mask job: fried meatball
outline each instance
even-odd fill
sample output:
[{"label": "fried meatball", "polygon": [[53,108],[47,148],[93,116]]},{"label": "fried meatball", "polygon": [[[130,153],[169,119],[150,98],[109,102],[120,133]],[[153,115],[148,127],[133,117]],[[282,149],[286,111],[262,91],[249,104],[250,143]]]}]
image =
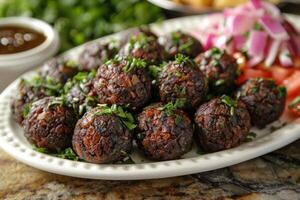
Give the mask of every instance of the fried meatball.
[{"label": "fried meatball", "polygon": [[11,106],[13,116],[16,122],[17,122],[21,125],[24,119],[24,118],[28,111],[31,103],[36,100],[40,99],[46,96],[45,92],[39,87],[33,86],[35,85],[30,84],[30,82],[24,79],[22,79],[19,84],[17,90],[17,94],[13,99]]},{"label": "fried meatball", "polygon": [[199,55],[195,60],[200,69],[208,79],[209,83],[210,92],[213,94],[224,94],[228,93],[233,89],[235,85],[235,81],[238,68],[236,60],[231,56],[226,53],[226,52],[216,48],[212,48],[214,49],[209,50],[204,53]]},{"label": "fried meatball", "polygon": [[137,36],[142,33],[143,34],[149,37],[154,37],[152,38],[158,39],[158,36],[149,29],[149,27],[145,26],[140,26],[142,27],[134,28],[131,30],[130,30],[124,34],[122,38],[120,40],[121,46],[122,46],[127,43],[130,39],[131,37],[136,36]]},{"label": "fried meatball", "polygon": [[63,101],[59,98],[51,97],[46,97],[33,103],[29,113],[27,117],[23,123],[24,127],[25,135],[29,142],[39,147],[45,148],[49,151],[56,151],[70,147],[72,139],[73,132],[77,119],[76,115],[72,109],[64,105]]},{"label": "fried meatball", "polygon": [[74,76],[72,80],[67,82],[64,89],[65,89],[66,97],[67,102],[75,109],[79,116],[81,116],[88,110],[97,105],[98,101],[97,95],[95,91],[93,89],[93,80],[96,74],[95,70],[94,70],[90,72],[79,72],[78,74]]},{"label": "fried meatball", "polygon": [[61,93],[62,84],[54,82],[52,79],[44,79],[46,78],[39,76],[41,75],[36,75],[28,79],[21,79],[18,86],[16,93],[12,101],[11,107],[14,118],[20,125],[24,119],[24,116],[28,114],[30,105],[32,102],[40,99],[47,96],[59,96]]},{"label": "fried meatball", "polygon": [[160,75],[158,80],[159,90],[160,97],[163,102],[174,102],[178,99],[184,99],[186,102],[184,108],[189,110],[193,108],[197,108],[198,105],[203,101],[208,90],[207,82],[204,76],[200,70],[196,66],[194,62],[187,57],[182,55],[178,55],[174,61],[167,64],[163,69]]},{"label": "fried meatball", "polygon": [[266,126],[266,125],[275,121],[280,117],[284,110],[286,98],[286,91],[285,87],[281,86],[278,87],[273,79],[253,78],[255,79],[250,79],[240,87],[237,93],[237,98],[244,102],[251,116],[252,125],[262,128]]},{"label": "fried meatball", "polygon": [[190,35],[184,33],[180,31],[175,31],[169,34],[170,35],[160,37],[159,40],[160,44],[165,47],[165,49],[168,54],[170,59],[174,59],[177,54],[179,53],[191,57],[189,58],[194,58],[198,55],[203,52],[203,48],[201,43],[197,39]]},{"label": "fried meatball", "polygon": [[78,68],[74,63],[54,58],[44,64],[40,70],[40,75],[45,78],[50,78],[55,82],[63,84],[67,82],[68,79],[72,77],[78,72]]},{"label": "fried meatball", "polygon": [[171,114],[167,106],[160,103],[158,103],[151,106],[145,108],[143,112],[138,116],[138,133],[136,138],[138,146],[144,153],[148,158],[156,160],[168,160],[180,158],[184,154],[190,150],[192,144],[193,132],[193,128],[192,123],[187,114],[183,111],[179,109],[172,110]]},{"label": "fried meatball", "polygon": [[147,63],[152,64],[160,64],[161,62],[165,60],[166,53],[165,53],[164,49],[157,41],[155,37],[145,35],[144,33],[140,33],[140,34],[132,36],[128,42],[122,47],[119,53],[122,56],[130,56],[141,59],[145,60]]},{"label": "fried meatball", "polygon": [[129,153],[132,147],[132,133],[126,128],[122,122],[116,115],[110,114],[100,114],[101,110],[98,106],[89,111],[77,122],[72,141],[74,151],[77,153],[80,158],[86,161],[94,163],[111,163],[119,161],[124,157],[124,153]]},{"label": "fried meatball", "polygon": [[93,69],[97,69],[100,66],[106,61],[114,57],[117,53],[119,46],[117,42],[115,41],[110,41],[110,42],[102,44],[97,42],[92,42],[86,45],[83,51],[80,53],[79,58],[79,64],[81,69],[87,71],[89,71]]},{"label": "fried meatball", "polygon": [[226,96],[215,98],[205,103],[200,106],[195,114],[195,120],[198,139],[201,146],[204,151],[209,152],[213,152],[227,149],[238,146],[240,144],[244,141],[251,127],[251,121],[250,116],[245,105],[240,101],[233,101],[230,97]]},{"label": "fried meatball", "polygon": [[130,57],[125,58],[116,58],[107,62],[98,69],[97,74],[94,81],[93,87],[99,98],[99,102],[105,104],[111,105],[114,104],[121,105],[125,105],[134,110],[141,108],[150,100],[151,96],[151,80],[148,74],[145,70],[147,64],[142,60]]}]

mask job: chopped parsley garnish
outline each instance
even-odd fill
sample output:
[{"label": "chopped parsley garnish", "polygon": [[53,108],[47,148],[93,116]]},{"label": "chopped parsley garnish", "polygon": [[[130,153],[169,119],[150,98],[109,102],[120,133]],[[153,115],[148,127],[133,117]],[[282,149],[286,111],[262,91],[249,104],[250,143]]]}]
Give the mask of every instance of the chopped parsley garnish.
[{"label": "chopped parsley garnish", "polygon": [[34,150],[41,153],[46,153],[53,156],[65,159],[71,160],[75,160],[75,161],[79,160],[79,158],[74,152],[72,148],[67,148],[63,150],[60,150],[55,153],[48,152],[46,148],[40,147],[35,146],[37,145],[31,145],[33,146],[33,150]]},{"label": "chopped parsley garnish", "polygon": [[251,90],[252,93],[257,93],[259,90],[259,88],[257,87],[253,87]]},{"label": "chopped parsley garnish", "polygon": [[44,90],[46,95],[49,96],[56,96],[59,94],[60,94],[62,88],[62,84],[57,82],[54,80],[49,76],[46,78],[44,78],[38,75],[35,76],[29,80],[24,80],[24,82],[27,86],[36,88],[38,90]]},{"label": "chopped parsley garnish", "polygon": [[278,93],[278,97],[281,98],[285,98],[287,94],[287,92],[286,87],[282,86],[278,86],[280,87],[277,87]]},{"label": "chopped parsley garnish", "polygon": [[180,65],[180,64],[184,63],[191,64],[193,66],[195,66],[194,63],[189,57],[182,54],[177,54],[175,57],[175,61],[174,61],[175,63]]},{"label": "chopped parsley garnish", "polygon": [[224,84],[225,82],[225,80],[224,79],[220,79],[215,82],[215,86],[219,86]]},{"label": "chopped parsley garnish", "polygon": [[29,113],[31,108],[31,104],[29,103],[28,103],[24,105],[23,109],[23,113],[21,114],[23,114],[23,118],[27,118],[27,117]]},{"label": "chopped parsley garnish", "polygon": [[146,49],[151,43],[152,42],[155,40],[152,36],[148,36],[143,33],[138,33],[140,34],[131,37],[129,41],[129,51],[131,51],[135,49]]},{"label": "chopped parsley garnish", "polygon": [[127,73],[134,69],[139,68],[145,68],[147,67],[147,63],[144,60],[132,57],[127,57],[126,60],[127,61],[125,66],[123,67],[123,71]]},{"label": "chopped parsley garnish", "polygon": [[291,109],[297,107],[295,108],[300,109],[300,106],[298,106],[300,103],[300,96],[297,96],[296,98],[292,100],[290,104],[287,106]]},{"label": "chopped parsley garnish", "polygon": [[256,138],[257,134],[253,132],[249,132],[247,136],[246,137],[245,142],[251,142],[252,141]]},{"label": "chopped parsley garnish", "polygon": [[191,50],[191,46],[193,45],[193,41],[190,37],[187,42],[183,44],[180,45],[178,49],[180,51],[178,52],[189,53]]},{"label": "chopped parsley garnish", "polygon": [[163,65],[158,65],[160,66],[155,65],[151,65],[148,67],[148,71],[151,76],[156,79],[157,77],[158,79],[158,77],[161,72],[163,68]]},{"label": "chopped parsley garnish", "polygon": [[33,146],[32,144],[33,150],[34,150],[41,153],[47,153],[47,152],[46,148],[41,147],[37,147],[37,146],[33,144]]},{"label": "chopped parsley garnish", "polygon": [[169,117],[170,116],[173,115],[175,110],[179,108],[183,108],[186,102],[186,100],[182,98],[178,99],[176,99],[175,103],[171,102],[170,102],[166,104],[162,107],[162,111],[163,109]]},{"label": "chopped parsley garnish", "polygon": [[221,97],[221,101],[225,104],[230,107],[230,115],[234,116],[232,115],[234,115],[234,110],[237,106],[237,102],[228,96],[226,95],[222,95]]},{"label": "chopped parsley garnish", "polygon": [[135,164],[135,162],[134,161],[128,153],[124,151],[121,151],[121,153],[122,153],[124,157],[120,163],[125,164]]},{"label": "chopped parsley garnish", "polygon": [[64,95],[63,95],[59,97],[55,97],[54,99],[49,102],[48,106],[49,108],[54,105],[67,105],[67,103]]},{"label": "chopped parsley garnish", "polygon": [[176,125],[180,125],[181,124],[183,120],[182,116],[178,115],[176,115],[175,119],[175,123]]},{"label": "chopped parsley garnish", "polygon": [[176,71],[175,74],[176,77],[180,78],[182,75],[180,72]]},{"label": "chopped parsley garnish", "polygon": [[74,160],[76,161],[80,159],[79,158],[74,152],[72,148],[66,148],[66,149],[58,151],[58,153],[54,154],[53,155],[57,157],[65,159]]},{"label": "chopped parsley garnish", "polygon": [[115,104],[110,107],[109,107],[105,104],[98,104],[99,111],[95,114],[98,115],[102,115],[107,114],[114,115],[118,116],[124,125],[130,130],[131,130],[135,129],[137,125],[136,126],[135,121],[131,113],[124,111],[122,107]]}]

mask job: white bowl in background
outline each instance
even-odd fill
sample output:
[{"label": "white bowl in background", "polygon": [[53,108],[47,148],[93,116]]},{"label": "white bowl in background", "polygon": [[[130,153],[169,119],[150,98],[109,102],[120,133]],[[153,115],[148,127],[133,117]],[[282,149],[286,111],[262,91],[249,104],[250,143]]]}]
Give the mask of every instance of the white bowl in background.
[{"label": "white bowl in background", "polygon": [[38,46],[28,50],[22,52],[11,54],[5,54],[0,55],[0,92],[11,82],[18,77],[18,76],[31,69],[38,66],[46,60],[53,56],[57,51],[59,47],[59,37],[56,31],[47,23],[37,19],[26,17],[9,17],[0,19],[0,27],[7,25],[13,25],[27,28],[32,29],[41,33],[45,35],[46,39],[43,43]]}]

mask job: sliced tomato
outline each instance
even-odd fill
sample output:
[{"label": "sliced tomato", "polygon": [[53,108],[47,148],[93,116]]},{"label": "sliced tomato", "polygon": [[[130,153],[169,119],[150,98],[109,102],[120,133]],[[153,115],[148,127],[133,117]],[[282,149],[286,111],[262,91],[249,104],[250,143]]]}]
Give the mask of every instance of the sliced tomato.
[{"label": "sliced tomato", "polygon": [[288,78],[294,71],[294,69],[292,68],[286,68],[279,66],[272,66],[270,69],[271,75],[272,73],[272,78],[275,80],[278,85],[282,84],[284,80]]},{"label": "sliced tomato", "polygon": [[283,81],[283,85],[286,86],[288,94],[289,97],[292,98],[290,97],[295,97],[299,95],[300,95],[300,72],[299,70],[295,70],[293,73],[293,74]]},{"label": "sliced tomato", "polygon": [[242,70],[242,74],[238,77],[237,82],[238,85],[240,85],[242,84],[247,80],[251,78],[259,78],[257,77],[266,78],[271,78],[272,76],[272,75],[269,71],[260,69],[249,68],[245,68]]}]

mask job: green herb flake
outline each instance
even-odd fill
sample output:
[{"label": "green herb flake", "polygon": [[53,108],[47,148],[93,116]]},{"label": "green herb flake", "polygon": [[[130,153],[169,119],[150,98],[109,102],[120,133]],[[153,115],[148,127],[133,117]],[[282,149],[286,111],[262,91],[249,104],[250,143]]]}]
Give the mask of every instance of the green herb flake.
[{"label": "green herb flake", "polygon": [[246,137],[245,142],[250,142],[254,140],[256,138],[257,134],[254,132],[249,132],[247,136]]},{"label": "green herb flake", "polygon": [[169,117],[170,116],[173,115],[175,110],[179,108],[183,108],[185,105],[186,101],[187,100],[183,98],[179,98],[177,99],[176,99],[175,103],[171,102],[170,102],[166,104],[162,107],[162,111],[163,109]]},{"label": "green herb flake", "polygon": [[290,109],[295,108],[297,106],[298,107],[299,102],[300,104],[300,96],[296,96],[298,97],[294,98],[288,106]]},{"label": "green herb flake", "polygon": [[277,87],[278,93],[278,97],[281,98],[285,98],[287,94],[287,92],[286,87],[282,86],[278,86],[280,87]]},{"label": "green herb flake", "polygon": [[178,127],[183,121],[183,119],[180,115],[176,115],[175,119],[175,123]]},{"label": "green herb flake", "polygon": [[187,42],[183,44],[180,45],[178,49],[180,51],[178,52],[189,53],[191,50],[191,46],[193,45],[193,41],[190,37]]},{"label": "green herb flake", "polygon": [[132,130],[136,128],[137,126],[135,123],[135,121],[131,113],[128,112],[123,110],[124,109],[120,106],[116,106],[118,105],[114,104],[110,107],[109,107],[105,104],[98,104],[99,111],[95,114],[97,115],[101,115],[108,114],[113,115],[111,114],[118,116],[124,125],[130,130]]},{"label": "green herb flake", "polygon": [[60,151],[59,150],[57,154],[53,154],[54,156],[65,159],[72,160],[76,161],[80,159],[79,158],[74,152],[72,149],[73,148],[69,148],[65,149]]},{"label": "green herb flake", "polygon": [[121,162],[123,164],[135,164],[134,160],[133,160],[129,154],[125,151],[121,151],[121,152],[123,155],[124,156]]},{"label": "green herb flake", "polygon": [[176,70],[175,75],[178,79],[179,78],[183,75],[179,72],[177,71]]},{"label": "green herb flake", "polygon": [[215,82],[215,86],[219,86],[224,84],[225,82],[225,80],[224,79],[220,79]]},{"label": "green herb flake", "polygon": [[225,104],[230,107],[230,115],[234,116],[232,115],[234,115],[234,111],[237,106],[237,102],[228,96],[227,95],[223,95],[222,97],[221,95],[221,101]]},{"label": "green herb flake", "polygon": [[183,63],[190,64],[193,66],[195,66],[194,63],[189,57],[182,54],[178,54],[175,56],[175,60],[174,62],[179,65]]},{"label": "green herb flake", "polygon": [[32,144],[33,150],[34,150],[41,153],[47,153],[47,152],[46,148],[41,147],[37,147],[37,146],[33,144],[33,146]]},{"label": "green herb flake", "polygon": [[23,109],[23,113],[21,114],[23,114],[23,118],[27,118],[27,117],[29,113],[31,108],[31,104],[29,103],[28,103],[24,105]]},{"label": "green herb flake", "polygon": [[123,67],[123,71],[127,73],[134,69],[142,68],[146,68],[147,67],[147,63],[144,60],[132,57],[128,57],[127,59],[126,57],[126,61],[127,61],[125,66]]}]

